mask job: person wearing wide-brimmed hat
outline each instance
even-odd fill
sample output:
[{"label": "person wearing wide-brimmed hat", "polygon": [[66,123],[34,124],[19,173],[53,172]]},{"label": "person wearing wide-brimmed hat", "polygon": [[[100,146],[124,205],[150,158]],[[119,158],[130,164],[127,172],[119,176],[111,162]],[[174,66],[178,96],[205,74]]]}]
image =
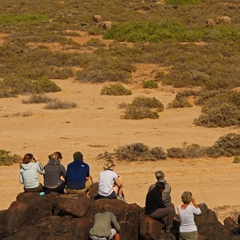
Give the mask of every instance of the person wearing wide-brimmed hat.
[{"label": "person wearing wide-brimmed hat", "polygon": [[68,165],[67,170],[67,190],[66,188],[67,193],[72,194],[83,194],[89,197],[89,194],[92,187],[92,177],[90,176],[90,172],[89,165],[84,162],[82,153],[80,152],[75,152],[73,155],[74,161]]},{"label": "person wearing wide-brimmed hat", "polygon": [[99,178],[99,186],[98,188],[99,198],[102,198],[115,199],[115,198],[125,201],[124,196],[123,198],[122,185],[123,180],[122,176],[113,171],[115,167],[115,165],[113,161],[111,160],[107,160],[104,164],[103,168],[105,169],[100,173]]}]

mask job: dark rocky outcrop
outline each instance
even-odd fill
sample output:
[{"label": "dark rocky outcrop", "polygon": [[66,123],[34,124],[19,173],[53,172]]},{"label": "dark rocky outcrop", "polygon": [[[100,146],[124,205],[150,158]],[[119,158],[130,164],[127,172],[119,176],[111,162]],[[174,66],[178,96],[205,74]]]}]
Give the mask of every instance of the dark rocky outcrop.
[{"label": "dark rocky outcrop", "polygon": [[[70,239],[75,240],[89,240],[89,231],[94,223],[94,215],[98,212],[110,211],[114,213],[121,228],[120,235],[122,240],[175,240],[178,233],[178,227],[179,223],[175,223],[175,228],[169,233],[164,233],[165,226],[164,221],[157,221],[144,214],[144,209],[135,204],[128,204],[117,199],[112,200],[106,199],[93,200],[97,193],[97,182],[89,198],[73,194],[62,194],[52,193],[48,195],[41,196],[36,193],[20,193],[17,197],[17,201],[14,201],[7,210],[0,211],[0,239],[15,240],[28,240],[32,239],[45,240],[66,240]],[[240,226],[230,218],[226,218],[223,226],[217,219],[214,212],[208,208],[206,204],[199,204],[202,214],[194,218],[199,231],[199,240],[234,240],[240,239]]]}]

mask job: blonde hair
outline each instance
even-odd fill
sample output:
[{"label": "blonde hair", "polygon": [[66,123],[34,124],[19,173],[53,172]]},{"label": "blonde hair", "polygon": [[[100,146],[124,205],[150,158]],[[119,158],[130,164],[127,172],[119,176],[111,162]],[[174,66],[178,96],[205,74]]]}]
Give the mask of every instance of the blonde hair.
[{"label": "blonde hair", "polygon": [[53,154],[49,155],[49,159],[60,159],[58,158],[62,159],[62,154],[59,152],[54,152]]},{"label": "blonde hair", "polygon": [[113,166],[115,166],[114,162],[111,160],[107,160],[104,164],[103,169],[105,170],[109,169]]},{"label": "blonde hair", "polygon": [[181,198],[183,203],[185,204],[186,203],[190,203],[191,201],[192,193],[190,191],[186,191],[182,194]]}]

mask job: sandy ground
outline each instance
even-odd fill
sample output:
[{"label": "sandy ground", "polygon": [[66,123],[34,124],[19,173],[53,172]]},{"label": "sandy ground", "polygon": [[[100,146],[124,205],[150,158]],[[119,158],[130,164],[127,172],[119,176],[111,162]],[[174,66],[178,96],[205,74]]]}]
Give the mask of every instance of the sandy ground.
[{"label": "sandy ground", "polygon": [[[74,102],[78,104],[77,108],[66,110],[44,110],[44,104],[22,104],[22,100],[28,96],[20,96],[16,98],[0,99],[0,148],[22,156],[28,152],[32,153],[39,158],[44,166],[47,162],[47,156],[56,151],[61,151],[63,155],[62,163],[65,167],[73,160],[72,155],[75,151],[82,151],[85,161],[90,165],[91,173],[94,181],[98,181],[98,177],[103,165],[103,160],[97,160],[95,156],[106,151],[112,152],[119,146],[140,142],[152,147],[160,146],[166,149],[172,147],[181,147],[183,142],[194,143],[204,146],[210,146],[221,136],[230,132],[240,133],[240,128],[219,128],[211,129],[193,126],[193,119],[200,115],[200,107],[195,106],[191,108],[179,109],[166,109],[157,120],[125,120],[119,119],[124,110],[118,109],[118,104],[123,102],[130,103],[135,96],[142,95],[159,99],[165,106],[174,99],[176,89],[169,87],[161,87],[151,90],[142,88],[141,81],[153,77],[156,70],[164,70],[156,65],[139,65],[138,70],[134,75],[134,84],[125,86],[133,91],[133,96],[103,96],[99,94],[104,84],[82,84],[71,79],[67,80],[56,80],[55,82],[62,88],[61,92],[48,94],[48,96]],[[220,222],[227,216],[236,216],[240,209],[240,204],[238,200],[240,196],[240,164],[232,163],[233,158],[221,158],[217,159],[204,158],[200,159],[171,160],[171,159],[153,162],[118,162],[114,171],[123,176],[125,197],[128,203],[136,203],[144,207],[146,194],[149,186],[155,182],[154,172],[158,170],[165,171],[166,179],[172,187],[172,200],[176,207],[181,204],[180,197],[183,191],[188,190],[194,194],[197,203],[206,203],[210,208],[215,209]],[[15,164],[11,166],[0,166],[0,210],[7,209],[16,198],[17,194],[23,190],[23,186],[19,182],[18,177],[19,165]],[[23,117],[15,113],[33,112],[33,116]],[[39,175],[39,180],[43,182],[43,177]]]}]

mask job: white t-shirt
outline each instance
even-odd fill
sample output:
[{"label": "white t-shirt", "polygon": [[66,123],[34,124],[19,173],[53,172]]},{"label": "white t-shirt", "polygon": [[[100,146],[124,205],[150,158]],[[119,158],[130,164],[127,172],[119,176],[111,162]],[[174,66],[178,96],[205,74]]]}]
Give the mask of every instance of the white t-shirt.
[{"label": "white t-shirt", "polygon": [[180,232],[192,232],[197,231],[197,228],[194,221],[194,214],[199,215],[201,214],[201,212],[200,208],[196,208],[196,207],[192,205],[188,205],[186,209],[181,209],[181,205],[178,206],[178,210],[180,221]]},{"label": "white t-shirt", "polygon": [[99,182],[98,193],[103,196],[109,196],[113,191],[113,187],[114,181],[118,176],[114,171],[110,170],[105,170],[101,172],[99,176]]}]

